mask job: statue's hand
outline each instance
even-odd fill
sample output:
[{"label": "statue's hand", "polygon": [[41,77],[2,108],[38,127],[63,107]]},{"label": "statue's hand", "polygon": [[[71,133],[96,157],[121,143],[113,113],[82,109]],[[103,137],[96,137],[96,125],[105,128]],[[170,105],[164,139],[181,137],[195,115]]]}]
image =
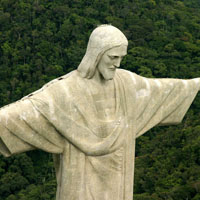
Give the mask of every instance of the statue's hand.
[{"label": "statue's hand", "polygon": [[195,81],[199,88],[199,92],[200,90],[200,78],[194,78],[193,80]]},{"label": "statue's hand", "polygon": [[200,90],[200,78],[197,78],[198,83],[199,87],[199,92]]}]

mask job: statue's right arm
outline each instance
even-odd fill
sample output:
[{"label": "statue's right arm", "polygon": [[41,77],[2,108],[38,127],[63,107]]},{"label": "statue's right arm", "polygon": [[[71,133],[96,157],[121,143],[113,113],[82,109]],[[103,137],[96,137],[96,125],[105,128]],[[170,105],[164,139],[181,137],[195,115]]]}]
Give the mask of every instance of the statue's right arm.
[{"label": "statue's right arm", "polygon": [[63,141],[60,135],[58,135],[54,127],[49,124],[47,120],[36,110],[29,98],[26,98],[21,100],[4,107],[0,109],[0,153],[6,156],[23,152],[35,149],[41,149],[48,152],[55,153],[61,153],[62,151]]}]

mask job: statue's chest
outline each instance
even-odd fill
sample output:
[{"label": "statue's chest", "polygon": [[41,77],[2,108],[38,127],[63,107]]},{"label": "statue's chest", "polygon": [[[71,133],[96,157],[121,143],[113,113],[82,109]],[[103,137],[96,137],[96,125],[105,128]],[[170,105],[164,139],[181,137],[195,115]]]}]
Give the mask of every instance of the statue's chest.
[{"label": "statue's chest", "polygon": [[114,119],[115,118],[116,102],[116,97],[114,87],[111,86],[111,87],[104,88],[93,90],[92,94],[93,104],[94,102],[95,111],[98,119],[99,118],[101,120],[109,121]]},{"label": "statue's chest", "polygon": [[120,96],[114,84],[114,83],[104,86],[95,85],[88,81],[86,90],[82,94],[83,96],[82,101],[85,102],[81,104],[82,106],[79,105],[80,110],[82,115],[78,115],[73,114],[74,118],[75,121],[79,121],[79,123],[84,124],[85,124],[91,129],[94,134],[100,137],[106,137],[113,132],[113,128],[114,130],[116,126],[116,123],[118,125],[123,112],[123,109],[121,109],[120,102],[121,102],[119,98]]},{"label": "statue's chest", "polygon": [[102,93],[98,95],[94,95],[93,98],[95,109],[95,110],[97,121],[96,125],[95,123],[95,128],[94,132],[97,136],[102,137],[106,137],[112,132],[114,127],[115,127],[116,115],[116,100],[114,94],[114,92],[112,92],[105,94],[106,93]]},{"label": "statue's chest", "polygon": [[108,94],[110,95],[102,96],[104,95],[98,96],[100,95],[94,96],[93,100],[94,98],[95,109],[96,107],[96,113],[98,118],[104,120],[108,119],[109,120],[113,119],[115,112],[115,100],[114,95]]}]

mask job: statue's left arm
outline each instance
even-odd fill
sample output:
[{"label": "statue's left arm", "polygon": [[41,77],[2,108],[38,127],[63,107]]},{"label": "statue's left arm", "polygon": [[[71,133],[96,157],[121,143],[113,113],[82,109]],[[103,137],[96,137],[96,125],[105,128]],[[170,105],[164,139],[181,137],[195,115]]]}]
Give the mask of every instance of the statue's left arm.
[{"label": "statue's left arm", "polygon": [[[182,87],[178,92],[177,90],[177,94],[174,94],[175,98],[174,97],[171,104],[174,104],[174,106],[170,105],[167,106],[170,107],[170,106],[174,107],[173,111],[160,122],[159,125],[171,125],[180,123],[182,120],[197,94],[200,89],[200,78],[194,78],[196,79],[184,80],[177,80],[179,79],[175,80],[179,82],[180,86],[178,87]],[[180,85],[184,84],[183,85],[183,86]]]},{"label": "statue's left arm", "polygon": [[184,116],[189,108],[200,88],[200,78],[198,78],[187,80],[165,78],[161,79],[153,79],[136,76],[137,81],[136,82],[136,98],[137,110],[135,118],[135,122],[137,126],[136,131],[136,137],[138,137],[153,127],[157,125],[168,125],[177,124],[181,122]]}]

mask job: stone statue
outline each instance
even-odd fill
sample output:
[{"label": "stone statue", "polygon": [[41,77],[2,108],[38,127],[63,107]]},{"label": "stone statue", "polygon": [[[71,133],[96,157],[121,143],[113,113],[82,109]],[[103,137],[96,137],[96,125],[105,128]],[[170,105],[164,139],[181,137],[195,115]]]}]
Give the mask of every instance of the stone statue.
[{"label": "stone statue", "polygon": [[57,182],[57,200],[131,200],[133,197],[133,187],[135,148],[135,143],[136,139],[156,125],[177,124],[181,121],[200,88],[200,78],[188,80],[170,79],[154,79],[142,77],[134,73],[119,68],[122,58],[126,55],[127,51],[128,41],[122,32],[118,29],[110,25],[102,25],[95,29],[92,33],[90,37],[86,53],[77,69],[68,74],[50,82],[37,91],[14,103],[4,107],[0,111],[0,152],[5,156],[36,149],[40,149],[53,154],[55,163]]}]

